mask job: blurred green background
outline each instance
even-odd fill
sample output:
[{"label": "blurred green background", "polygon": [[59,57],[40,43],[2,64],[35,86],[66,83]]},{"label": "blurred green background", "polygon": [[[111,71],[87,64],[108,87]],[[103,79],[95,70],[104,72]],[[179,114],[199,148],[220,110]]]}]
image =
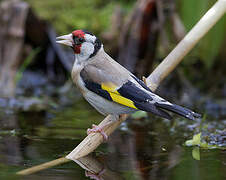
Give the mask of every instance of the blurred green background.
[{"label": "blurred green background", "polygon": [[[111,21],[111,17],[117,5],[123,8],[123,12],[126,16],[130,13],[133,7],[137,0],[91,0],[93,1],[87,0],[80,1],[78,0],[65,0],[63,4],[61,0],[42,0],[36,1],[30,0],[26,0],[40,17],[49,21],[56,29],[59,34],[64,34],[70,32],[75,29],[87,29],[91,31],[95,34],[100,35],[100,33],[108,31],[110,29]],[[189,64],[189,63],[194,61],[194,56],[198,57],[202,60],[206,67],[206,68],[210,68],[214,64],[214,60],[221,57],[224,52],[225,48],[226,30],[226,17],[224,16],[216,25],[213,29],[211,29],[205,37],[199,43],[197,48],[190,53],[191,59],[184,62]],[[175,3],[176,10],[179,14],[181,18],[182,22],[185,27],[187,32],[192,28],[205,13],[216,1],[214,0],[176,0]],[[175,41],[170,43],[172,43],[172,47],[176,45]]]}]

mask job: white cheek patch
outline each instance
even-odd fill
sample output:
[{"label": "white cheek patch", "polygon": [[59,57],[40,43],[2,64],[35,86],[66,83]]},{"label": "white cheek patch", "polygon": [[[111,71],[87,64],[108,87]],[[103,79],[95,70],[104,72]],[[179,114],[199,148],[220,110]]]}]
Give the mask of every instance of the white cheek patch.
[{"label": "white cheek patch", "polygon": [[87,55],[91,55],[94,51],[94,45],[90,43],[86,42],[84,42],[81,46],[81,50],[80,54],[86,56]]},{"label": "white cheek patch", "polygon": [[96,36],[91,35],[89,34],[85,34],[85,37],[84,37],[87,43],[88,42],[95,43],[96,39]]},{"label": "white cheek patch", "polygon": [[77,55],[79,62],[81,62],[88,59],[89,58],[92,53],[93,55],[94,50],[94,46],[93,44],[88,42],[83,42],[85,43],[82,43],[80,50],[80,54]]}]

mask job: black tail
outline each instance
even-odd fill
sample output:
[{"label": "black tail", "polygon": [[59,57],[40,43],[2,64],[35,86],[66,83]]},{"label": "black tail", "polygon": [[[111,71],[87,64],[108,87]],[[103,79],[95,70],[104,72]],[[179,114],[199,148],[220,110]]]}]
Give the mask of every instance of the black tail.
[{"label": "black tail", "polygon": [[178,105],[173,104],[159,103],[155,103],[156,107],[170,111],[178,114],[179,115],[180,115],[191,120],[195,120],[195,118],[200,118],[201,116],[201,115],[190,110],[186,108],[184,108]]},{"label": "black tail", "polygon": [[147,103],[140,102],[136,102],[135,105],[138,109],[145,111],[150,112],[161,117],[171,120],[169,119],[172,119],[172,117],[166,112],[160,109],[156,106],[154,105],[156,104],[152,104],[145,102]]}]

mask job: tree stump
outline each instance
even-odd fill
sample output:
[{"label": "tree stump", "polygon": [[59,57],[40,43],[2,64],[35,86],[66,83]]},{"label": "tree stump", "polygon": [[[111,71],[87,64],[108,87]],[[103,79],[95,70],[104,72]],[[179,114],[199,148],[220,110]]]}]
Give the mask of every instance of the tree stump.
[{"label": "tree stump", "polygon": [[25,23],[29,7],[28,4],[19,0],[6,0],[0,3],[0,26],[1,24],[0,33],[0,89],[0,97],[9,97],[14,95],[15,85],[15,78],[17,70],[19,66],[22,62],[21,54],[23,47],[24,38],[25,30]]}]

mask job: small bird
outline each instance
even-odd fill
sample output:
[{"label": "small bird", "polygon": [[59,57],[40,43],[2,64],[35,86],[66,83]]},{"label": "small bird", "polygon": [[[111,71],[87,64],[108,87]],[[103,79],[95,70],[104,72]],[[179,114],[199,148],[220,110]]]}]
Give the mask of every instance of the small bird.
[{"label": "small bird", "polygon": [[[75,55],[75,59],[71,75],[73,81],[77,86],[86,100],[99,112],[104,115],[114,115],[117,120],[118,115],[132,113],[139,110],[146,111],[167,119],[171,119],[171,117],[165,110],[170,111],[189,119],[193,120],[201,117],[201,115],[181,106],[169,102],[154,93],[148,88],[144,82],[139,79],[125,68],[111,58],[104,50],[103,45],[100,40],[93,34],[84,30],[74,30],[72,33],[58,37],[56,42],[62,44],[69,46],[73,49]],[[93,124],[92,129],[88,129],[87,133],[99,132],[103,135],[104,139],[107,139],[107,135],[103,131],[103,129],[106,125],[99,127]]]}]

